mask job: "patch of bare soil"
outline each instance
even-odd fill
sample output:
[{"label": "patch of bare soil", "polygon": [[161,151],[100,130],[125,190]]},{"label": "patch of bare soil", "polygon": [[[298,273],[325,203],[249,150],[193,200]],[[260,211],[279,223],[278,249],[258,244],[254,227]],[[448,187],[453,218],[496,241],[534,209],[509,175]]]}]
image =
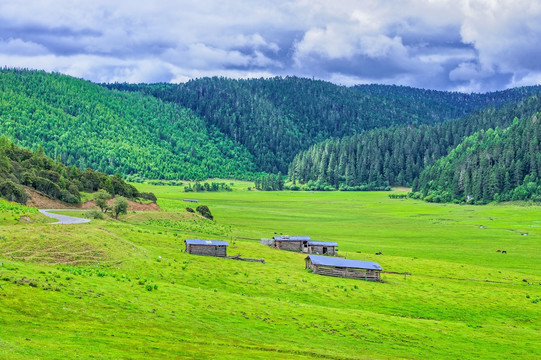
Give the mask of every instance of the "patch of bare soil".
[{"label": "patch of bare soil", "polygon": [[29,188],[25,188],[26,191],[30,198],[27,202],[27,206],[35,207],[41,209],[73,209],[77,207],[69,205],[58,200],[53,199],[35,190]]}]

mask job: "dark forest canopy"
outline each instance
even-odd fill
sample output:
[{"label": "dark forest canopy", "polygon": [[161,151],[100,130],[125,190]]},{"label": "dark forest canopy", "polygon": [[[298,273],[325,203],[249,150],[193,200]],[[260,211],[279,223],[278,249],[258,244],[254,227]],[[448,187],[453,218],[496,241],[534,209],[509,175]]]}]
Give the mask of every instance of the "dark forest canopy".
[{"label": "dark forest canopy", "polygon": [[0,136],[0,196],[8,200],[24,204],[29,199],[24,186],[38,191],[54,199],[71,204],[79,204],[81,200],[80,191],[94,192],[100,189],[106,190],[112,196],[120,195],[129,198],[136,198],[142,195],[147,196],[151,194],[140,194],[135,187],[125,182],[120,175],[109,176],[91,169],[81,170],[73,166],[67,166],[46,156],[41,146],[34,152],[18,147],[5,136]]},{"label": "dark forest canopy", "polygon": [[396,126],[388,128],[371,130],[361,134],[337,139],[331,139],[315,145],[297,155],[289,166],[289,179],[303,183],[314,181],[328,184],[336,188],[345,188],[362,185],[381,186],[411,186],[425,168],[447,154],[464,140],[464,138],[478,131],[497,127],[506,128],[512,124],[514,118],[529,118],[541,109],[541,96],[534,96],[515,105],[510,104],[498,109],[492,107],[472,114],[464,119],[450,121],[434,125],[406,126]]},{"label": "dark forest canopy", "polygon": [[511,126],[506,129],[490,129],[476,133],[467,138],[446,156],[440,159],[434,164],[426,168],[421,174],[414,187],[414,196],[423,198],[428,201],[439,202],[462,201],[480,204],[493,201],[526,200],[541,202],[541,112],[529,118],[520,119],[516,118]]},{"label": "dark forest canopy", "polygon": [[209,125],[214,126],[232,140],[245,146],[253,156],[258,170],[272,173],[287,172],[287,167],[296,154],[312,145],[330,138],[337,138],[361,133],[366,130],[406,124],[411,125],[434,124],[462,117],[476,110],[489,106],[514,102],[541,91],[541,87],[529,87],[488,94],[467,94],[416,89],[407,87],[375,85],[352,87],[338,86],[328,82],[295,77],[241,80],[214,77],[193,80],[183,84],[109,84],[109,88],[132,91],[141,91],[166,101],[175,103],[191,109]]}]

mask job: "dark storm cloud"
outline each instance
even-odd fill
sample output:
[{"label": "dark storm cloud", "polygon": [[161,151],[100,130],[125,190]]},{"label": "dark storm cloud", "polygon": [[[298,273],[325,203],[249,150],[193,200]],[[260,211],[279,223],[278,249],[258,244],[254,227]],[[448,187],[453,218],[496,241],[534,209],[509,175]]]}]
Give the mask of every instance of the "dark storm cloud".
[{"label": "dark storm cloud", "polygon": [[541,40],[541,3],[524,0],[437,0],[362,0],[298,0],[253,2],[246,0],[196,2],[187,0],[175,2],[160,0],[149,2],[123,0],[83,2],[60,0],[29,0],[24,7],[14,2],[0,2],[0,65],[35,68],[61,72],[95,81],[111,81],[146,82],[167,81],[178,82],[204,76],[252,77],[286,75],[314,77],[342,84],[371,83],[397,84],[428,88],[465,91],[485,91],[541,83]]}]

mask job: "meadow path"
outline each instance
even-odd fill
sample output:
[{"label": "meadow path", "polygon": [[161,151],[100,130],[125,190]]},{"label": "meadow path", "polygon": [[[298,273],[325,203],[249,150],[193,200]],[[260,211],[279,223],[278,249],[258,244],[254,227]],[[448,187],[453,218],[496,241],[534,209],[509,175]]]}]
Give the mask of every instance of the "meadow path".
[{"label": "meadow path", "polygon": [[86,223],[92,221],[89,219],[87,219],[75,217],[64,215],[50,213],[50,211],[78,211],[74,209],[39,209],[40,213],[48,217],[54,218],[55,219],[59,221],[51,224],[71,224]]}]

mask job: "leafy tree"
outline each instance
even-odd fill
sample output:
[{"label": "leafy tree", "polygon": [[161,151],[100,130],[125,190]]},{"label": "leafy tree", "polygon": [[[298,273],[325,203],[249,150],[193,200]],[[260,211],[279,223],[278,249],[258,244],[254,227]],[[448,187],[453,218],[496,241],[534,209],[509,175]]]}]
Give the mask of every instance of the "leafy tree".
[{"label": "leafy tree", "polygon": [[94,196],[94,201],[96,205],[100,208],[101,212],[108,212],[106,211],[111,209],[110,208],[107,201],[111,199],[111,195],[106,191],[102,189],[101,188]]},{"label": "leafy tree", "polygon": [[115,199],[111,210],[112,216],[116,219],[118,219],[118,216],[122,214],[127,214],[127,211],[129,204],[126,198],[120,196]]}]

